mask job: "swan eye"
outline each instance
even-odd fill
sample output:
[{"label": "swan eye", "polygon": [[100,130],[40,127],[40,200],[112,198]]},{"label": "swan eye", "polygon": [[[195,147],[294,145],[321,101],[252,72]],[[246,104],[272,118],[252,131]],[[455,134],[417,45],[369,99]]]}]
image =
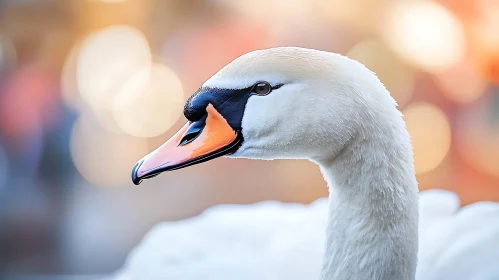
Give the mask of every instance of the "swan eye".
[{"label": "swan eye", "polygon": [[272,91],[272,87],[269,83],[265,82],[257,82],[253,87],[252,92],[256,93],[258,95],[262,96],[267,95]]}]

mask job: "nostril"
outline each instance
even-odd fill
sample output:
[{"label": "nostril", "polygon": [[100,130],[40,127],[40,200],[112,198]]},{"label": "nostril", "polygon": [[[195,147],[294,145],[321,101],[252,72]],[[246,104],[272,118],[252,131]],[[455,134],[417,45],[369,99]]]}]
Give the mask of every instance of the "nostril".
[{"label": "nostril", "polygon": [[202,132],[205,126],[206,121],[207,117],[206,113],[202,118],[197,121],[191,122],[189,127],[184,134],[181,139],[178,146],[182,146],[190,143],[196,139]]},{"label": "nostril", "polygon": [[192,142],[193,141],[201,134],[202,130],[203,129],[194,128],[190,128],[183,136],[178,146],[182,146]]}]

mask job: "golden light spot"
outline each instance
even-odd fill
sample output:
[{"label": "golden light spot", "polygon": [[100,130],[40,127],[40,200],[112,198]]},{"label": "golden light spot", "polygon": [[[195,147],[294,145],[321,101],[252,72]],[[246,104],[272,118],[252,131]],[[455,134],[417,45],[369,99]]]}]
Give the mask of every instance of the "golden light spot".
[{"label": "golden light spot", "polygon": [[434,105],[427,103],[416,103],[411,105],[403,112],[407,127],[411,137],[414,150],[414,157],[416,173],[420,174],[431,170],[438,166],[443,160],[449,151],[451,140],[451,130],[449,120],[443,111]]},{"label": "golden light spot", "polygon": [[184,101],[182,85],[176,74],[169,68],[160,64],[155,64],[150,68],[145,68],[137,72],[123,87],[123,88],[114,100],[112,109],[114,119],[120,128],[128,134],[139,137],[153,137],[161,134],[170,128],[178,119],[182,115]]},{"label": "golden light spot", "polygon": [[390,92],[400,106],[404,105],[408,102],[412,95],[414,87],[414,74],[411,68],[401,62],[383,43],[375,41],[364,41],[355,45],[347,54],[347,56],[360,62],[374,72],[375,72],[381,81]]},{"label": "golden light spot", "polygon": [[131,183],[130,178],[131,171],[135,162],[148,152],[147,141],[146,139],[137,138],[121,134],[111,133],[101,128],[90,115],[81,115],[74,125],[71,133],[70,144],[70,150],[72,159],[79,173],[90,183],[97,186],[116,186]]},{"label": "golden light spot", "polygon": [[66,58],[61,75],[61,91],[63,100],[68,106],[77,110],[82,114],[91,114],[102,128],[114,133],[121,133],[122,131],[113,119],[111,110],[109,108],[101,107],[89,107],[82,99],[77,86],[77,60],[80,49],[78,45],[72,49]]},{"label": "golden light spot", "polygon": [[99,31],[91,35],[85,39],[79,52],[77,60],[77,85],[80,93],[85,101],[93,107],[98,108],[108,108],[116,95],[121,89],[124,83],[128,80],[140,69],[149,67],[151,63],[151,54],[149,45],[143,34],[138,30],[130,26],[110,26]]},{"label": "golden light spot", "polygon": [[487,82],[472,65],[468,62],[463,61],[450,69],[435,76],[436,84],[442,89],[442,93],[449,99],[458,103],[468,103],[474,101],[483,94],[487,87]]},{"label": "golden light spot", "polygon": [[409,62],[429,72],[438,72],[446,69],[458,63],[463,57],[465,49],[464,34],[459,22],[451,13],[442,6],[432,1],[400,1],[390,8],[387,13],[384,24],[381,25],[381,32],[383,37],[389,45],[392,48],[400,55]]}]

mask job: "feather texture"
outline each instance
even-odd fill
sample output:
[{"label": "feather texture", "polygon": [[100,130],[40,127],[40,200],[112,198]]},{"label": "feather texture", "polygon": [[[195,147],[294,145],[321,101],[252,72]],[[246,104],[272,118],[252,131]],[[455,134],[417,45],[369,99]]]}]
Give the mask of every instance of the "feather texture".
[{"label": "feather texture", "polygon": [[[159,280],[171,279],[184,280],[212,279],[273,280],[288,280],[319,279],[324,248],[328,208],[327,198],[322,198],[308,205],[285,203],[269,201],[248,205],[221,205],[213,207],[196,217],[182,221],[161,223],[154,227],[131,253],[124,266],[115,276],[114,280],[138,280],[142,279]],[[457,196],[452,192],[440,190],[429,190],[421,193],[420,202],[420,239],[419,258],[417,280],[495,280],[499,278],[499,203],[487,202],[480,202],[460,208]]]}]

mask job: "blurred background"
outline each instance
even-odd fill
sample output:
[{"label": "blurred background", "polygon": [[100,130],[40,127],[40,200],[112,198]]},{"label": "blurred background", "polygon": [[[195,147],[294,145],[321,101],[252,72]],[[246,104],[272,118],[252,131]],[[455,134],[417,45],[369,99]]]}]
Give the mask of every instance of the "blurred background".
[{"label": "blurred background", "polygon": [[480,200],[499,200],[499,0],[396,1],[392,0],[260,0],[248,1],[212,0],[0,0],[0,275],[106,274],[120,268],[127,254],[153,225],[159,222],[190,217],[213,205],[223,203],[249,203],[265,200],[308,203],[328,193],[317,166],[305,161],[259,161],[220,159],[161,176],[135,187],[130,180],[131,167],[138,159],[161,144],[185,122],[182,112],[184,102],[200,85],[220,68],[238,56],[251,50],[279,46],[300,46],[341,53],[360,61],[377,73],[398,102],[413,138],[417,174],[421,189],[438,188],[453,190],[461,197],[463,205]]}]

